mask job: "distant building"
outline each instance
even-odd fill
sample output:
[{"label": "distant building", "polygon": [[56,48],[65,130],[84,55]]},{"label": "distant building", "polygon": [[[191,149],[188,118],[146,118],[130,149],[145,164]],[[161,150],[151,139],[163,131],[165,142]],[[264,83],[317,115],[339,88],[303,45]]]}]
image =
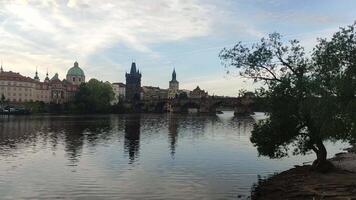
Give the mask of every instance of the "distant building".
[{"label": "distant building", "polygon": [[79,83],[81,83],[85,81],[84,73],[79,67],[75,62],[74,66],[75,68],[79,68],[78,73],[74,74],[70,73],[72,68],[68,72],[67,79],[61,81],[58,74],[55,74],[52,79],[49,79],[47,72],[44,82],[40,81],[37,70],[33,79],[29,77],[22,76],[21,74],[10,71],[5,71],[1,65],[0,74],[0,96],[4,95],[7,100],[12,103],[18,103],[34,101],[40,101],[46,103],[56,103],[58,104],[68,102],[72,100],[79,87]]},{"label": "distant building", "polygon": [[174,68],[172,75],[172,79],[169,83],[168,96],[169,99],[175,98],[178,95],[179,91],[179,83],[176,79],[176,72]]},{"label": "distant building", "polygon": [[194,90],[190,92],[189,97],[192,98],[196,98],[198,99],[203,98],[207,98],[208,96],[208,92],[204,92],[206,91],[200,89],[198,85]]},{"label": "distant building", "polygon": [[73,67],[69,69],[67,73],[66,80],[74,85],[80,85],[80,84],[85,82],[85,76],[84,72],[79,66],[78,62],[75,62]]},{"label": "distant building", "polygon": [[113,89],[114,95],[115,93],[114,100],[113,99],[112,104],[115,104],[119,102],[124,100],[125,98],[126,85],[123,83],[112,83],[111,85]]},{"label": "distant building", "polygon": [[167,99],[167,95],[168,91],[167,89],[162,89],[158,87],[147,86],[143,86],[142,88],[141,95],[141,99],[144,100],[152,100],[163,99]]},{"label": "distant building", "polygon": [[178,91],[179,95],[182,95],[182,93],[184,97],[186,94],[186,98],[187,96],[189,99],[191,91],[186,89],[181,89]]},{"label": "distant building", "polygon": [[130,73],[126,73],[126,80],[125,97],[127,101],[131,101],[140,100],[141,92],[141,78],[142,76],[140,72],[136,69],[136,65],[134,61],[131,66]]}]

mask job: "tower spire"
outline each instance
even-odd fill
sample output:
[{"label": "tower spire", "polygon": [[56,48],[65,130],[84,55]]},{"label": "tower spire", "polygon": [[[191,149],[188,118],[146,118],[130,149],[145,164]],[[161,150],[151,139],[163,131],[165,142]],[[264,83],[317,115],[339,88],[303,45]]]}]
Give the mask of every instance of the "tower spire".
[{"label": "tower spire", "polygon": [[38,72],[38,67],[36,65],[36,70],[34,79],[37,81],[39,81]]},{"label": "tower spire", "polygon": [[49,82],[50,78],[49,80],[48,67],[47,70],[46,75],[45,82]]},{"label": "tower spire", "polygon": [[136,67],[136,63],[134,62],[132,62],[130,73],[133,74],[137,72]]},{"label": "tower spire", "polygon": [[174,67],[172,75],[172,81],[176,81],[176,72]]},{"label": "tower spire", "polygon": [[3,62],[1,58],[1,65],[0,72],[3,72]]}]

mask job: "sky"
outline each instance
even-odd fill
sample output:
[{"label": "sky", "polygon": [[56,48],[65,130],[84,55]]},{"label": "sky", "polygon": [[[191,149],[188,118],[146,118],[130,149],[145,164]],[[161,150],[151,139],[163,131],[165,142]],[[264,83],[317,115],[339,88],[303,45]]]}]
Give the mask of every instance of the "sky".
[{"label": "sky", "polygon": [[67,70],[77,61],[86,74],[87,80],[94,78],[104,81],[117,82],[125,82],[125,72],[129,71],[131,62],[135,61],[142,74],[142,84],[167,88],[174,67],[181,89],[193,89],[198,85],[210,94],[236,96],[240,89],[252,90],[259,86],[252,82],[236,75],[227,74],[219,59],[218,55],[222,48],[231,47],[239,41],[250,44],[273,32],[280,32],[286,40],[298,38],[309,51],[316,43],[316,38],[329,38],[339,27],[352,24],[356,19],[356,0],[350,0],[119,0],[0,0],[0,56],[5,70],[19,72],[23,75],[33,77],[37,67],[40,77],[44,80],[47,69],[51,77],[56,73],[64,80]]}]

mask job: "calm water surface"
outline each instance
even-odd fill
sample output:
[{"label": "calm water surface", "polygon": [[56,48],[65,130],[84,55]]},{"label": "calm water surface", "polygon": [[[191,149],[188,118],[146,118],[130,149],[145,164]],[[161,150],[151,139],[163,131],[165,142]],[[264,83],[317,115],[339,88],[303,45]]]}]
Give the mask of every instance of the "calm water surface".
[{"label": "calm water surface", "polygon": [[[231,111],[221,115],[213,116],[158,114],[124,115],[90,116],[38,116],[16,117],[0,117],[0,199],[240,199],[248,198],[253,184],[257,182],[258,177],[264,177],[290,168],[294,165],[313,160],[315,155],[308,155],[304,157],[295,156],[279,160],[273,160],[263,157],[258,157],[256,149],[249,141],[252,125],[256,121],[252,118],[233,118]],[[328,143],[330,157],[347,145],[340,143]]]}]

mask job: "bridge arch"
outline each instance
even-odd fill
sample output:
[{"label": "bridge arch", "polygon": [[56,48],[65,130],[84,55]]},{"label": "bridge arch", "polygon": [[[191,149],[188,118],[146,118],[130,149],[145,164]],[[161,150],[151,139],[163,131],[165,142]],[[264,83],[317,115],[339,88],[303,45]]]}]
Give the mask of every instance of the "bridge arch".
[{"label": "bridge arch", "polygon": [[192,111],[196,110],[198,113],[200,110],[200,104],[196,102],[190,101],[186,102],[181,105],[181,112],[186,113],[190,112],[192,109]]}]

